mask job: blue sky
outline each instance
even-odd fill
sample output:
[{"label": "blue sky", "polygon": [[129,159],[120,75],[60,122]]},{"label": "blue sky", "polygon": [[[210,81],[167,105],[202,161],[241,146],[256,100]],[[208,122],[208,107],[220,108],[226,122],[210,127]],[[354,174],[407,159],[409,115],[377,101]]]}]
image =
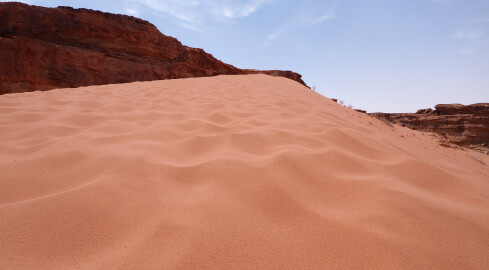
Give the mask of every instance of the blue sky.
[{"label": "blue sky", "polygon": [[107,1],[93,0],[32,0],[23,2],[43,6],[64,6],[81,7],[135,16],[150,21],[164,34],[176,37],[185,45],[202,48],[224,62],[243,68],[292,70],[302,74],[305,81],[323,95],[341,99],[357,108],[365,109],[371,112],[413,112],[420,108],[432,107],[439,103],[465,103],[489,102],[489,0],[300,0],[136,0]]}]

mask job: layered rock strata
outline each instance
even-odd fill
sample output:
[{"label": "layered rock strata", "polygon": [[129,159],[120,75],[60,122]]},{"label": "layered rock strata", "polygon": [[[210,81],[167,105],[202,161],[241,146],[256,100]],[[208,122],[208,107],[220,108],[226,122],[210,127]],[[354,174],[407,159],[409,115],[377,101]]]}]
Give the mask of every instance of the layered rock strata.
[{"label": "layered rock strata", "polygon": [[210,76],[225,74],[232,75],[261,73],[293,79],[305,85],[300,74],[289,71],[264,71],[240,69],[220,61],[201,49],[191,48],[183,45],[175,38],[164,35],[151,23],[134,17],[114,14],[85,9],[74,9],[69,7],[47,8],[18,3],[6,2],[0,4],[0,94],[59,88],[167,79]]},{"label": "layered rock strata", "polygon": [[402,125],[417,130],[433,132],[440,134],[447,142],[467,147],[480,149],[484,148],[489,150],[489,103],[480,103],[465,106],[461,104],[440,104],[435,106],[435,110],[431,109],[423,109],[419,110],[415,113],[371,113],[370,115],[393,123]]}]

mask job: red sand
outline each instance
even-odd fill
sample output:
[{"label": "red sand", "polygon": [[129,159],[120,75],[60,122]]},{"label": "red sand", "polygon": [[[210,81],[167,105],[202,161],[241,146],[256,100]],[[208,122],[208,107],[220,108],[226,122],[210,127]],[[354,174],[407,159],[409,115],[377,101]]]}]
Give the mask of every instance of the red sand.
[{"label": "red sand", "polygon": [[0,99],[0,269],[489,269],[489,169],[487,156],[466,150],[443,148],[430,136],[398,126],[391,126],[335,103],[291,80],[263,75],[245,75],[133,83],[4,95]]}]

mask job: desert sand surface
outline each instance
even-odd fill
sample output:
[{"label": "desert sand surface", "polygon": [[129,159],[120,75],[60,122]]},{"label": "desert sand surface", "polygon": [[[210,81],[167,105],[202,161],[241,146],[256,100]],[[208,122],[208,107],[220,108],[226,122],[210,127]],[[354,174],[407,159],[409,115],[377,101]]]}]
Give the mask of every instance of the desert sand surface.
[{"label": "desert sand surface", "polygon": [[489,169],[487,156],[468,150],[444,148],[432,136],[398,126],[392,126],[342,106],[289,79],[262,75],[241,75],[130,83],[4,95],[0,96],[0,269],[489,269]]}]

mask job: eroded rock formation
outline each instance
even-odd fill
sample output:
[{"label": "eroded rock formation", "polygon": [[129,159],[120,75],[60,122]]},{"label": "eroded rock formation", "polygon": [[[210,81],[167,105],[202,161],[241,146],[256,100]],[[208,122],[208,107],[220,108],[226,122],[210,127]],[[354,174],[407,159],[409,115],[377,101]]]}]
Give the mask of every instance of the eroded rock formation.
[{"label": "eroded rock formation", "polygon": [[47,8],[27,5],[22,3],[2,2],[0,6],[0,94],[59,88],[153,80],[209,76],[224,74],[240,74],[261,73],[293,79],[305,85],[299,74],[289,71],[264,71],[240,69],[228,64],[223,63],[201,49],[192,48],[182,45],[177,39],[161,34],[155,26],[148,22],[131,16],[119,15],[84,9],[74,9],[69,7]]},{"label": "eroded rock formation", "polygon": [[424,131],[436,132],[446,139],[447,142],[467,147],[479,149],[489,149],[489,103],[479,103],[465,106],[461,104],[440,104],[435,106],[435,110],[429,109],[423,109],[419,110],[415,113],[371,113],[372,116],[382,119],[414,129]]}]

